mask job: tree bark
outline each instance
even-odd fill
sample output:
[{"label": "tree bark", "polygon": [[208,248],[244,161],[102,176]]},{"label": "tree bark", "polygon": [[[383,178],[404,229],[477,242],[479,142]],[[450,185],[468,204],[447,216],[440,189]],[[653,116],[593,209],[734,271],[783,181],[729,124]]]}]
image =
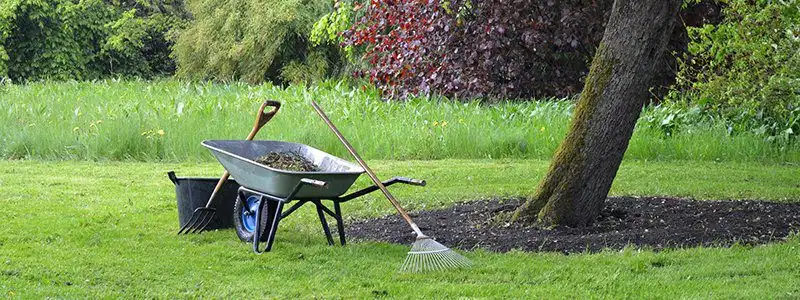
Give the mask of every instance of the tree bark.
[{"label": "tree bark", "polygon": [[652,82],[654,69],[667,42],[680,6],[681,0],[645,1],[615,0],[601,43],[594,57],[589,74],[575,110],[566,138],[558,148],[546,176],[541,182],[533,196],[516,210],[514,220],[537,221],[544,225],[586,226],[598,217],[628,145],[641,110],[648,97],[648,90]]}]

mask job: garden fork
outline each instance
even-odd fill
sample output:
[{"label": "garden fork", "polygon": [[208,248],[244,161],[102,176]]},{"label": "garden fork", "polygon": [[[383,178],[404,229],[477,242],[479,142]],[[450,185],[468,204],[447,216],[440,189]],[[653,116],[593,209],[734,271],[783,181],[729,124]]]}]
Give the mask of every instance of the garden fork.
[{"label": "garden fork", "polygon": [[[199,207],[194,211],[191,219],[183,226],[179,230],[178,234],[201,233],[211,222],[216,214],[216,208],[212,207],[214,201],[221,188],[230,176],[229,172],[226,170],[215,187],[205,207]],[[267,100],[261,105],[258,111],[253,127],[246,140],[252,140],[261,128],[274,117],[281,105],[281,102]],[[269,106],[273,108],[269,111],[264,113],[264,109]]]}]

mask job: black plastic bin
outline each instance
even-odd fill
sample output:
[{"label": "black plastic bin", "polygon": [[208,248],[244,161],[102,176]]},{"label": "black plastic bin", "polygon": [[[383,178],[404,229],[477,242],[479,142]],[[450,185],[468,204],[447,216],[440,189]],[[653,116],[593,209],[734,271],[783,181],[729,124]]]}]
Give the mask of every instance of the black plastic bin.
[{"label": "black plastic bin", "polygon": [[[179,221],[179,226],[181,227],[191,220],[193,213],[196,208],[205,206],[219,179],[220,178],[193,178],[189,177],[181,178],[177,177],[173,171],[169,171],[168,176],[175,186]],[[233,228],[233,210],[237,195],[237,191],[240,186],[235,180],[229,179],[224,185],[213,205],[216,209],[216,215],[205,229],[214,229]]]}]

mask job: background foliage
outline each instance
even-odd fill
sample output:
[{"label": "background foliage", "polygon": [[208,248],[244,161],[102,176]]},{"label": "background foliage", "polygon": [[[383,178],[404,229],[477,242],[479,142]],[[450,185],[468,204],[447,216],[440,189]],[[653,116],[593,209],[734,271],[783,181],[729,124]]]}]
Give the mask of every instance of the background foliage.
[{"label": "background foliage", "polygon": [[700,105],[710,117],[720,117],[727,120],[729,131],[734,132],[750,131],[767,136],[768,140],[789,139],[800,134],[800,0],[761,1],[731,0],[724,10],[724,20],[719,24],[689,29],[689,34],[692,40],[686,54],[682,59],[678,78],[680,87],[668,97],[670,103]]},{"label": "background foliage", "polygon": [[[348,47],[362,47],[368,67],[364,75],[388,95],[404,97],[410,94],[435,93],[464,98],[528,99],[538,97],[574,95],[579,92],[595,49],[601,40],[607,18],[613,1],[502,1],[498,0],[408,1],[375,0],[363,5],[356,2],[350,4],[357,13],[350,28],[342,32],[344,45]],[[672,38],[664,60],[658,68],[655,86],[672,84],[676,62],[672,53],[682,53],[688,42],[685,27],[678,25],[672,34]],[[709,1],[688,4],[676,22],[690,26],[713,20],[718,5]],[[341,28],[340,24],[323,18],[318,25],[323,28],[327,23]],[[330,14],[330,19],[338,19],[340,12]]]},{"label": "background foliage", "polygon": [[[180,78],[303,84],[354,73],[376,85],[384,98],[403,98],[413,94],[437,94],[460,99],[478,98],[493,101],[569,96],[579,92],[592,54],[601,37],[612,0],[584,1],[541,1],[459,0],[443,1],[375,0],[364,3],[352,0],[191,0],[185,8],[183,0],[8,0],[0,3],[0,82],[36,80],[91,80],[95,78],[129,76],[149,78],[175,73],[177,65]],[[723,124],[729,135],[745,132],[771,140],[793,141],[800,131],[800,18],[797,0],[768,1],[738,0],[687,0],[668,51],[657,72],[654,94],[656,104],[677,75],[678,85],[672,87],[665,103],[647,116],[642,125],[672,137],[683,127],[700,124]]]},{"label": "background foliage", "polygon": [[192,0],[187,3],[195,21],[177,38],[173,56],[178,64],[178,75],[185,78],[204,79],[213,79],[223,81],[241,80],[251,83],[260,83],[268,80],[278,83],[289,81],[306,81],[312,78],[325,76],[334,64],[336,56],[330,54],[325,46],[315,47],[311,46],[308,39],[313,24],[322,16],[333,8],[330,0]]},{"label": "background foliage", "polygon": [[492,96],[511,98],[522,98],[549,95],[568,95],[578,91],[581,74],[585,72],[586,62],[602,35],[602,23],[612,1],[563,1],[559,2],[517,1],[509,3],[505,1],[387,1],[379,0],[370,2],[349,30],[344,32],[346,45],[363,46],[370,67],[367,71],[368,78],[385,92],[403,97],[412,94],[433,92],[465,98]]},{"label": "background foliage", "polygon": [[[318,100],[342,132],[346,134],[365,159],[418,160],[456,158],[522,158],[549,159],[565,136],[574,103],[571,99],[543,99],[539,101],[511,102],[505,101],[489,105],[476,101],[455,101],[440,97],[412,97],[404,101],[382,101],[377,90],[357,88],[340,81],[316,83],[312,86],[294,85],[286,87],[271,85],[196,83],[171,80],[147,81],[125,81],[38,83],[9,86],[0,92],[0,140],[0,159],[192,161],[214,161],[209,151],[199,144],[204,139],[242,139],[252,125],[254,114],[263,99],[278,99],[284,103],[280,113],[259,134],[258,139],[283,140],[308,144],[341,157],[349,155],[316,115],[308,103],[308,99]],[[626,153],[626,159],[661,160],[789,162],[796,165],[800,160],[800,143],[765,143],[761,137],[747,131],[733,136],[727,133],[725,123],[717,119],[697,118],[695,111],[658,107],[646,107],[643,112]]]},{"label": "background foliage", "polygon": [[187,17],[180,0],[169,1],[147,0],[124,1],[114,0],[8,0],[0,4],[0,77],[7,77],[14,81],[49,79],[61,80],[72,79],[86,80],[109,76],[131,76],[148,77],[172,73],[173,65],[168,58],[169,48],[168,35],[171,30],[182,27]]}]

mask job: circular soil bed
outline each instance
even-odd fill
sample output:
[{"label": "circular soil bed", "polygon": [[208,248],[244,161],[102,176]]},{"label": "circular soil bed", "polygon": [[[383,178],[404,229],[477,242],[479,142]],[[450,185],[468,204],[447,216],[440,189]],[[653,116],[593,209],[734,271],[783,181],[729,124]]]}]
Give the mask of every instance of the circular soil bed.
[{"label": "circular soil bed", "polygon": [[[655,249],[706,246],[730,245],[734,243],[747,244],[757,244],[785,239],[790,233],[800,231],[800,204],[759,201],[703,201],[669,198],[647,197],[642,198],[624,197],[612,197],[607,199],[606,206],[598,220],[591,226],[583,228],[560,227],[545,229],[513,223],[494,224],[491,219],[501,213],[512,212],[521,203],[521,199],[506,199],[484,200],[459,204],[446,209],[418,212],[411,215],[424,232],[443,244],[465,250],[479,248],[503,252],[515,249],[528,251],[595,252],[605,248],[620,249],[628,245]],[[376,219],[357,221],[347,227],[349,236],[361,240],[374,240],[405,244],[413,243],[415,236],[406,223],[396,214]]]}]

